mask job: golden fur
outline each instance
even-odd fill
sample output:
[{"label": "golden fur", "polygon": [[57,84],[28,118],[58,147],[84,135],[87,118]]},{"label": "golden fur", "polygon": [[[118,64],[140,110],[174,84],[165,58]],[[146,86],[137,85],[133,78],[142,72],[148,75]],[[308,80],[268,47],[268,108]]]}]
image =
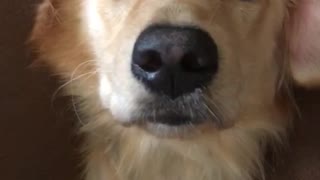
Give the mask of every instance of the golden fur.
[{"label": "golden fur", "polygon": [[[77,104],[76,111],[82,126],[81,131],[87,136],[84,144],[86,165],[85,180],[236,180],[251,180],[256,177],[263,178],[263,161],[265,146],[269,143],[278,143],[285,139],[287,129],[291,120],[289,85],[291,77],[304,85],[316,85],[319,81],[319,65],[313,66],[312,73],[308,73],[309,64],[316,64],[314,58],[309,58],[302,69],[294,59],[296,53],[300,57],[312,51],[314,57],[320,57],[318,52],[314,51],[317,41],[310,45],[310,39],[320,28],[310,31],[309,37],[300,38],[299,23],[301,19],[291,17],[299,15],[309,17],[305,12],[309,6],[320,6],[315,0],[298,0],[294,2],[287,0],[106,0],[45,0],[38,9],[38,13],[31,40],[39,53],[40,59],[51,67],[54,73],[59,74],[66,82],[63,86],[67,94],[72,96],[73,103]],[[221,115],[222,127],[206,125],[194,127],[192,135],[173,138],[160,138],[136,126],[125,126],[120,122],[137,109],[138,101],[142,101],[149,95],[144,89],[131,75],[129,65],[134,42],[141,31],[149,25],[157,23],[198,26],[207,31],[216,41],[221,55],[220,68],[214,84],[208,88],[211,105],[216,106]],[[305,43],[308,52],[300,52],[293,47],[296,42]],[[308,25],[320,22],[317,18],[310,19]]]}]

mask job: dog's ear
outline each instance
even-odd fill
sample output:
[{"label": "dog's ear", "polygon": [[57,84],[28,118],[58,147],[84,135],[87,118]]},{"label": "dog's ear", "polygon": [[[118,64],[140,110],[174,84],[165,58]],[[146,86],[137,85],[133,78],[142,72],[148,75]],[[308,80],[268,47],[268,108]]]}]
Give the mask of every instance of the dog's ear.
[{"label": "dog's ear", "polygon": [[37,9],[34,27],[31,33],[31,36],[28,42],[31,44],[35,44],[44,39],[42,38],[46,38],[48,31],[50,31],[55,24],[58,23],[58,17],[57,12],[55,7],[58,1],[54,0],[44,0],[38,7]]},{"label": "dog's ear", "polygon": [[286,27],[288,47],[289,47],[289,62],[290,66],[291,74],[295,82],[305,87],[320,87],[320,0],[290,0],[291,2],[289,9],[289,15],[288,22]]}]

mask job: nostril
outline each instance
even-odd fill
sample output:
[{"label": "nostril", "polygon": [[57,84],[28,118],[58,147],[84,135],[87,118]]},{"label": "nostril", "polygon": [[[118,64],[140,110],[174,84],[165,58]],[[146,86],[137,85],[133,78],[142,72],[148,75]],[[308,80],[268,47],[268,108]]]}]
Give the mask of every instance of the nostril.
[{"label": "nostril", "polygon": [[160,53],[154,50],[145,50],[141,52],[140,51],[139,56],[135,62],[140,68],[147,72],[155,72],[159,70],[162,66],[162,62]]},{"label": "nostril", "polygon": [[184,94],[193,92],[197,89],[205,87],[209,84],[216,73],[218,69],[218,50],[215,42],[208,33],[200,29],[192,27],[181,27],[165,25],[155,25],[147,28],[139,35],[134,45],[132,55],[131,70],[136,79],[137,79],[147,88],[154,93],[167,96],[172,99],[174,99]]},{"label": "nostril", "polygon": [[195,73],[204,71],[206,68],[207,67],[206,64],[202,64],[201,62],[201,58],[199,56],[192,52],[188,52],[190,53],[186,53],[182,58],[180,64],[182,68],[185,72],[195,72]]}]

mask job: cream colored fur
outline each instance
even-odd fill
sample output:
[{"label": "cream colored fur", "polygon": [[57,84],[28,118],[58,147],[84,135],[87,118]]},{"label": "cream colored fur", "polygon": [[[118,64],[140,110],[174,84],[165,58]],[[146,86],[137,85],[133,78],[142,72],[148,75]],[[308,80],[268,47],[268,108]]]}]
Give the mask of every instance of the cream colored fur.
[{"label": "cream colored fur", "polygon": [[[275,146],[285,140],[287,129],[290,123],[289,73],[284,25],[288,17],[290,2],[286,0],[159,0],[46,0],[40,7],[31,39],[39,52],[41,59],[66,81],[65,90],[72,98],[79,120],[82,125],[81,132],[85,133],[84,151],[86,168],[84,173],[86,180],[252,180],[256,177],[263,178],[263,167],[265,146],[270,143]],[[158,137],[138,126],[126,126],[122,123],[129,123],[131,114],[138,110],[140,101],[146,101],[151,96],[130,73],[130,60],[134,42],[141,31],[149,25],[155,23],[166,23],[178,25],[195,25],[207,31],[216,40],[221,57],[218,73],[214,83],[208,88],[210,105],[217,106],[223,126],[219,127],[208,124],[183,132],[189,136],[166,138]]]}]

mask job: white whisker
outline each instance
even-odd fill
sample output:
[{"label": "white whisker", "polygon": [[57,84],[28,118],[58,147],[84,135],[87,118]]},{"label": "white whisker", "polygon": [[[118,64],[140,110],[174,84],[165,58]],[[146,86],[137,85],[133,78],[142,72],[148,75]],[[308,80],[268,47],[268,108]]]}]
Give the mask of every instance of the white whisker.
[{"label": "white whisker", "polygon": [[92,71],[94,72],[90,72],[82,74],[76,77],[71,79],[65,83],[63,84],[53,93],[51,101],[55,101],[54,100],[58,94],[61,90],[75,81],[76,81],[84,77],[88,76],[91,77],[88,75],[92,75],[98,72],[96,71]]},{"label": "white whisker", "polygon": [[[72,104],[75,114],[81,125],[85,125],[83,121],[81,119],[77,109],[76,104],[75,97],[72,92],[73,87],[71,87],[71,98]],[[84,75],[86,74],[87,77],[86,80],[88,79],[93,75],[97,73],[97,71],[93,71],[95,72],[91,72],[83,74]],[[81,76],[84,77],[86,76]]]},{"label": "white whisker", "polygon": [[215,120],[217,120],[220,125],[222,124],[225,118],[224,115],[223,111],[220,106],[218,106],[216,102],[214,102],[211,98],[204,95],[205,100],[206,102],[204,104],[207,109],[211,115],[212,115]]},{"label": "white whisker", "polygon": [[[79,77],[74,78],[75,73],[79,70],[78,69],[85,65],[87,65],[96,61],[92,60],[89,60],[87,61],[86,61],[82,63],[79,64],[73,71],[71,75],[70,80],[65,83],[59,87],[58,88],[53,94],[52,97],[51,102],[52,102],[60,91],[65,87],[70,84],[74,81],[80,79],[84,74],[77,76]],[[58,75],[61,76],[61,74]],[[67,75],[62,75],[65,76]]]},{"label": "white whisker", "polygon": [[[81,67],[89,65],[94,65],[95,60],[89,60],[79,64],[73,71],[71,74],[69,81],[66,82],[57,89],[53,94],[51,99],[51,103],[52,105],[57,95],[61,90],[75,82],[85,77],[87,78],[85,80],[89,79],[91,76],[97,73],[97,70],[84,73],[79,75],[75,77],[76,73],[78,72]],[[83,125],[83,123],[76,107],[76,101],[74,95],[73,88],[75,87],[70,86],[71,97],[72,105],[74,111],[77,118],[82,125]]]}]

